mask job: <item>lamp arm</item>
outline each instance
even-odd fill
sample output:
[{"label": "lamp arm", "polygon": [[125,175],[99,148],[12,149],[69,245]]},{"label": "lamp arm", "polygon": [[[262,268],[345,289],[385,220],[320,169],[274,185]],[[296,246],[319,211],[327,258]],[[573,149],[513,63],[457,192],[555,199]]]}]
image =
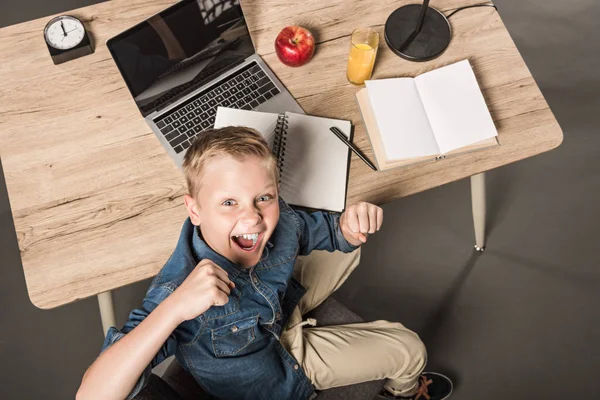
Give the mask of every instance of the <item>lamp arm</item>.
[{"label": "lamp arm", "polygon": [[421,31],[428,7],[429,1],[431,0],[424,0],[424,1],[421,7],[419,16],[416,27],[407,39],[403,43],[399,48],[399,51],[403,51],[415,38]]}]

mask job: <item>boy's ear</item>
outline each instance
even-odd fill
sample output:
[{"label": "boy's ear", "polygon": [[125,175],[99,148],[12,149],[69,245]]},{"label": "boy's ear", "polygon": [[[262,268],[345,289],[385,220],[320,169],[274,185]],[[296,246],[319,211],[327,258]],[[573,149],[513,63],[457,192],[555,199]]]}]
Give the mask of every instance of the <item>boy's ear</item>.
[{"label": "boy's ear", "polygon": [[196,202],[193,197],[185,193],[184,197],[184,201],[189,215],[192,223],[196,226],[199,226],[201,221],[200,216],[198,210],[198,206]]}]

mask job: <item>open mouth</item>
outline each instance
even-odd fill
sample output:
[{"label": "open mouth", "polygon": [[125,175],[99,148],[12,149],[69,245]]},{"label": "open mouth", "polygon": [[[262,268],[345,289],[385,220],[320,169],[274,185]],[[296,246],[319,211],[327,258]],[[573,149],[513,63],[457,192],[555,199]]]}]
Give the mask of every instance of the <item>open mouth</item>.
[{"label": "open mouth", "polygon": [[232,241],[239,247],[244,251],[248,252],[252,252],[257,248],[261,241],[264,234],[264,233],[256,233],[244,234],[236,235],[232,236]]}]

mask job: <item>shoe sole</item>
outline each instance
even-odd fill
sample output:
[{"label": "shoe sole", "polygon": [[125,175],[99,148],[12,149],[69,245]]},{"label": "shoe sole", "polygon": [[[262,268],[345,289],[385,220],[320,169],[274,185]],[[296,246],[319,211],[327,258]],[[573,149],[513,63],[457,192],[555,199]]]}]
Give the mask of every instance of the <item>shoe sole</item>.
[{"label": "shoe sole", "polygon": [[445,378],[450,384],[450,392],[444,397],[438,400],[444,400],[448,398],[449,398],[453,391],[453,384],[451,379],[444,375],[440,373],[434,372],[422,372],[422,374],[436,375]]}]

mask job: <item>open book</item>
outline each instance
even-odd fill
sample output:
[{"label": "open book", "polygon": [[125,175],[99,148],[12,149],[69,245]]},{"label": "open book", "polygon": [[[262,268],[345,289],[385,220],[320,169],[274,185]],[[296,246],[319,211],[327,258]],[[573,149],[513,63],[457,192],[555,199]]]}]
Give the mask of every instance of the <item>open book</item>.
[{"label": "open book", "polygon": [[345,209],[345,204],[350,156],[348,147],[328,129],[333,126],[337,127],[350,139],[351,123],[348,121],[324,118],[288,112],[279,114],[218,107],[214,128],[229,126],[245,126],[255,129],[263,135],[277,158],[280,171],[280,195],[288,204],[314,209],[341,212]]},{"label": "open book", "polygon": [[415,78],[395,78],[365,81],[366,87],[356,94],[357,100],[379,169],[383,170],[450,155],[467,152],[498,145],[496,129],[468,60],[465,60],[425,73]]}]

